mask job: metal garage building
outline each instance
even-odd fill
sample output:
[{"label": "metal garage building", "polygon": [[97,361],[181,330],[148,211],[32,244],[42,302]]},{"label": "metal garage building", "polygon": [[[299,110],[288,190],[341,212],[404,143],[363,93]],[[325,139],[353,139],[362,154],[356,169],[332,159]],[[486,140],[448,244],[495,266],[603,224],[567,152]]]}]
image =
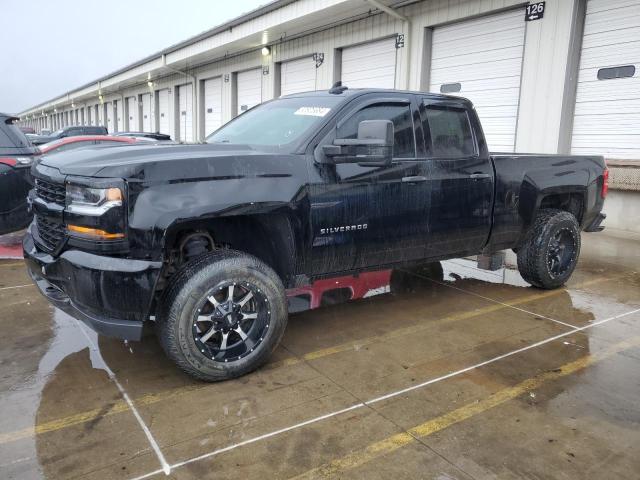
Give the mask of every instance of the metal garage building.
[{"label": "metal garage building", "polygon": [[339,79],[350,88],[369,87],[421,90],[466,96],[475,103],[492,151],[604,154],[610,166],[612,192],[607,201],[607,227],[640,231],[640,0],[549,0],[529,3],[518,0],[277,0],[238,18],[19,114],[23,123],[39,127],[59,128],[72,123],[98,123],[114,130],[162,131],[183,142],[199,141],[227,121],[262,102],[278,96],[307,90],[326,89]]}]

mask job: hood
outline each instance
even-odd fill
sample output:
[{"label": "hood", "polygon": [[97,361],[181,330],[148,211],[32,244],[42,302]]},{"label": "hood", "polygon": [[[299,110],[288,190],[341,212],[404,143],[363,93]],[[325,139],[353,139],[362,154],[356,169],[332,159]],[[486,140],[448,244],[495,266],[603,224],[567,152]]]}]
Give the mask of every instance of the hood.
[{"label": "hood", "polygon": [[255,151],[244,145],[208,144],[186,145],[160,145],[128,144],[130,145],[91,148],[61,152],[43,156],[40,164],[59,170],[62,174],[88,177],[121,178],[128,180],[153,181],[173,181],[215,178],[236,178],[245,176],[282,175],[287,176],[290,171],[290,164],[298,156],[285,154],[275,154]]}]

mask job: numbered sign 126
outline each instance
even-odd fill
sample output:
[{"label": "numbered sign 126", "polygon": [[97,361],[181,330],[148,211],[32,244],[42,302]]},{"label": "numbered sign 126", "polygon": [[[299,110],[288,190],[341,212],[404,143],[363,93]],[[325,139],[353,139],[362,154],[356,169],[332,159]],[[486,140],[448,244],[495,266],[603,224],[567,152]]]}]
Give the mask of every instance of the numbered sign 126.
[{"label": "numbered sign 126", "polygon": [[544,14],[545,6],[545,1],[532,3],[526,6],[525,17],[525,21],[532,21],[542,19]]}]

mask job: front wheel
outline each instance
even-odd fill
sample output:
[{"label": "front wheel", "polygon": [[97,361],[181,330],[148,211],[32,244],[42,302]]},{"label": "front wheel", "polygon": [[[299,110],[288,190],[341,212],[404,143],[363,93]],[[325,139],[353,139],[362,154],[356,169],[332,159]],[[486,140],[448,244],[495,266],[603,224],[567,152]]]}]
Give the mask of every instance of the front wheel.
[{"label": "front wheel", "polygon": [[241,376],[257,368],[266,362],[279,343],[287,323],[287,308],[284,288],[277,274],[269,267],[255,257],[231,250],[222,250],[205,254],[188,264],[172,278],[160,304],[157,327],[159,340],[167,356],[188,374],[205,381],[218,381]]},{"label": "front wheel", "polygon": [[524,280],[536,287],[547,289],[558,288],[566,283],[575,269],[579,256],[581,244],[579,225],[574,215],[568,212],[554,209],[544,209],[539,212],[524,241],[517,252],[518,269]]}]

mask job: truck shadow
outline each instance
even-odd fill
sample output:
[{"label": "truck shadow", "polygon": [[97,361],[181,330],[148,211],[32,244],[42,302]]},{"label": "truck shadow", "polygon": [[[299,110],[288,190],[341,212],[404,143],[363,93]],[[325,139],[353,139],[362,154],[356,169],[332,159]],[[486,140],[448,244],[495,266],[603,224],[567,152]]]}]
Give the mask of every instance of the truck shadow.
[{"label": "truck shadow", "polygon": [[[385,373],[405,381],[425,381],[420,375],[445,373],[467,361],[463,353],[450,350],[448,359],[424,356],[425,352],[446,351],[454,340],[457,348],[476,350],[479,357],[491,358],[514,348],[506,332],[500,332],[507,323],[528,322],[519,328],[541,329],[540,335],[550,336],[547,332],[561,327],[541,318],[509,311],[501,314],[503,307],[452,288],[518,297],[540,293],[533,289],[463,277],[464,272],[456,266],[444,265],[443,269],[377,272],[375,278],[363,278],[369,288],[359,300],[349,301],[344,293],[346,280],[334,283],[341,292],[319,303],[324,307],[292,314],[282,343],[268,365],[253,373],[237,379],[215,384],[198,382],[180,371],[166,358],[152,334],[141,342],[129,343],[97,336],[97,351],[78,345],[80,332],[74,335],[67,355],[60,355],[60,361],[47,376],[36,415],[37,424],[50,422],[61,416],[92,412],[79,423],[36,437],[38,459],[46,477],[56,478],[81,474],[100,465],[90,465],[82,459],[93,446],[104,443],[105,436],[116,436],[114,429],[123,428],[123,416],[112,410],[123,400],[102,366],[108,365],[155,431],[169,429],[179,436],[233,429],[240,431],[273,406],[274,398],[307,395],[311,383],[320,399],[333,382],[347,388],[348,375],[384,382],[380,372],[395,362],[398,369]],[[487,386],[511,383],[524,373],[514,366],[506,366],[491,373],[479,375],[474,381]],[[575,307],[568,290],[556,290],[552,299],[554,307],[586,322],[594,316]],[[364,350],[389,347],[394,340],[406,347],[400,351],[402,364],[391,355],[382,366],[363,357],[379,353]],[[564,388],[546,390],[546,399],[559,394]],[[588,341],[574,355],[586,355],[589,351]],[[548,362],[559,360],[565,353],[550,354]],[[332,382],[322,376],[336,373],[338,380]],[[239,405],[243,407],[232,415],[227,410]],[[61,312],[55,313],[68,323],[72,320]],[[311,358],[324,363],[310,367]],[[55,349],[63,348],[60,341],[54,340]],[[179,416],[170,415],[181,404]],[[126,428],[139,428],[132,422],[127,422]],[[403,373],[407,367],[411,373],[406,379]],[[70,399],[62,409],[60,401]],[[359,351],[356,345],[368,345]],[[523,337],[532,344],[535,339]],[[386,284],[378,285],[386,277]]]}]

